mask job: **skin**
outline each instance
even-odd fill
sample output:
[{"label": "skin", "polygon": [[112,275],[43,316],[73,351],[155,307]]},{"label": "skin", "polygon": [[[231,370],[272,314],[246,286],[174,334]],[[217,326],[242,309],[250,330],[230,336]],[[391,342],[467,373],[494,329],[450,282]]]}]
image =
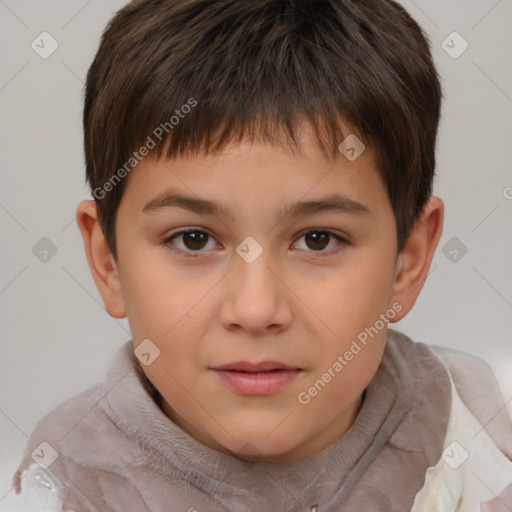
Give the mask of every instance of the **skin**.
[{"label": "skin", "polygon": [[[208,447],[243,459],[276,462],[299,460],[323,450],[341,437],[352,425],[362,403],[364,389],[368,386],[383,355],[388,324],[307,404],[300,403],[297,396],[312,386],[349,348],[360,332],[371,326],[395,303],[402,308],[390,322],[397,322],[410,311],[423,286],[442,231],[444,205],[438,197],[430,197],[403,250],[397,255],[395,219],[384,184],[378,173],[373,151],[369,147],[352,163],[341,154],[333,161],[324,157],[305,127],[301,133],[303,155],[258,142],[231,144],[217,154],[182,157],[169,161],[146,158],[130,173],[116,219],[118,258],[114,260],[98,222],[94,200],[84,200],[77,207],[77,222],[82,233],[89,266],[108,313],[115,318],[128,317],[135,347],[148,338],[160,349],[160,356],[143,369],[162,396],[161,409],[182,429]],[[260,397],[240,395],[227,387],[210,367],[240,361],[258,361],[275,360],[302,369],[299,375],[277,394]],[[311,201],[330,195],[335,191],[368,207],[368,214],[327,211],[287,218],[279,217],[280,207],[299,201]],[[233,212],[233,219],[222,215],[196,213],[174,206],[146,213],[141,210],[151,200],[169,190],[222,203]],[[264,251],[249,264],[235,250],[247,236],[253,237]],[[190,226],[210,234],[198,242],[183,236],[164,242],[170,235]],[[329,231],[346,239],[347,244],[330,237],[319,241],[306,232]]]}]

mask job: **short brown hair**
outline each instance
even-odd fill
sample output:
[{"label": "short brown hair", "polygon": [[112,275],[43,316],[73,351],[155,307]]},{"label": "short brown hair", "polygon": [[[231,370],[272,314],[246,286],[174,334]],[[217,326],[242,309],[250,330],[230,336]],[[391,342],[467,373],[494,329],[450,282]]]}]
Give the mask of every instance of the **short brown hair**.
[{"label": "short brown hair", "polygon": [[129,171],[136,163],[133,152],[144,145],[148,148],[158,126],[162,135],[149,156],[171,158],[185,154],[220,150],[229,142],[247,137],[274,144],[281,143],[301,151],[296,137],[300,121],[306,119],[313,128],[324,155],[334,157],[345,134],[339,121],[343,118],[375,153],[396,219],[398,251],[402,252],[411,229],[432,193],[435,164],[435,146],[442,92],[425,33],[399,4],[388,0],[135,0],[117,12],[104,31],[97,53],[87,75],[83,116],[86,177],[98,207],[99,220],[111,251],[116,258],[115,217]]}]

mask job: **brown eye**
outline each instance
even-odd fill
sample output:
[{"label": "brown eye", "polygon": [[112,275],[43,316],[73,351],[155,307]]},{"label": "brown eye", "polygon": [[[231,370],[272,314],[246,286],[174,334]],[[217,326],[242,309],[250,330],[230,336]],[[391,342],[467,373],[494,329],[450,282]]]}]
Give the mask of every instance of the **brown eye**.
[{"label": "brown eye", "polygon": [[188,230],[183,230],[175,233],[163,241],[163,244],[166,245],[170,244],[172,249],[185,254],[186,256],[190,255],[195,256],[194,254],[189,254],[194,252],[201,253],[207,246],[209,241],[214,239],[207,232],[196,229],[192,229]]},{"label": "brown eye", "polygon": [[311,232],[305,235],[306,244],[312,249],[317,250],[322,250],[327,246],[330,239],[330,235],[326,232]]},{"label": "brown eye", "polygon": [[[338,235],[329,231],[323,230],[310,230],[302,235],[298,240],[305,239],[305,247],[298,247],[299,249],[303,249],[312,252],[316,252],[321,253],[318,255],[327,255],[337,251],[336,246],[342,246],[348,243],[345,239]],[[332,250],[325,250],[332,242],[333,240],[337,242]],[[295,245],[300,245],[298,241],[297,241]]]},{"label": "brown eye", "polygon": [[182,234],[182,239],[185,246],[189,249],[193,250],[197,250],[203,248],[209,236],[208,234],[203,232],[197,231],[190,231]]}]

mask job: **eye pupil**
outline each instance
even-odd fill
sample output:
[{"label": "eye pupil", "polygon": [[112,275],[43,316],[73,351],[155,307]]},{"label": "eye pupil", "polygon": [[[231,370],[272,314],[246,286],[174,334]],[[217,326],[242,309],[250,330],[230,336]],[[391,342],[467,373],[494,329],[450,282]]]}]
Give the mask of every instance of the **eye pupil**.
[{"label": "eye pupil", "polygon": [[185,245],[190,249],[200,249],[204,247],[204,243],[209,235],[206,233],[199,231],[189,231],[191,232],[186,232],[182,234]]},{"label": "eye pupil", "polygon": [[[329,239],[329,233],[322,231],[314,231],[316,232],[311,232],[305,235],[306,238],[306,242],[310,248],[319,250],[323,249],[327,246]],[[315,244],[319,244],[320,246],[315,247]],[[312,242],[313,246],[309,243]]]}]

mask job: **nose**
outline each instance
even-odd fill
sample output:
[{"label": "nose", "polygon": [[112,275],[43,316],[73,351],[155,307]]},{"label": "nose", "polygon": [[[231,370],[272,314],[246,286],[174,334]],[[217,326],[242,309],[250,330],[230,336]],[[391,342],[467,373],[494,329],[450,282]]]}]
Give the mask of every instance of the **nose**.
[{"label": "nose", "polygon": [[291,299],[293,295],[287,286],[278,262],[276,258],[272,258],[269,251],[264,250],[256,259],[250,263],[237,255],[232,269],[228,274],[225,284],[223,300],[220,312],[220,320],[226,330],[235,331],[245,331],[252,336],[259,336],[271,333],[278,333],[288,328],[292,319],[292,306]]}]

